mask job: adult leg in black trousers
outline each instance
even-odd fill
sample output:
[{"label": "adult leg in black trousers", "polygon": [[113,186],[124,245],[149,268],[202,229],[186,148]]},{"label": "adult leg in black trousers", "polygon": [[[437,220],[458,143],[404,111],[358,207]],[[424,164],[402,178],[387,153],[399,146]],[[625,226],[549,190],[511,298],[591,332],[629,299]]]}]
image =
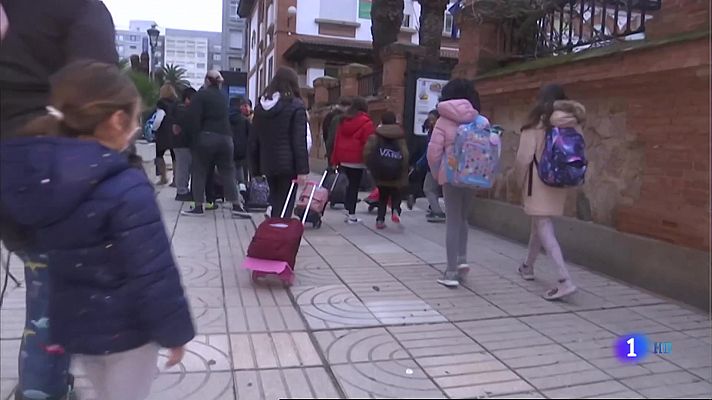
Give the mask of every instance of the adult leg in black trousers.
[{"label": "adult leg in black trousers", "polygon": [[270,189],[270,205],[272,206],[271,217],[276,218],[281,217],[282,211],[284,209],[285,203],[288,200],[286,211],[284,214],[285,218],[289,218],[292,216],[296,199],[297,188],[295,187],[289,199],[287,199],[292,183],[292,181],[297,177],[283,176],[272,176],[267,178]]},{"label": "adult leg in black trousers", "polygon": [[207,174],[205,184],[205,190],[206,202],[210,204],[214,204],[217,198],[215,183],[215,162],[210,162],[207,170]]},{"label": "adult leg in black trousers", "polygon": [[398,215],[400,218],[401,212],[402,214],[401,204],[403,196],[403,188],[392,188],[390,194],[391,206],[394,214]]},{"label": "adult leg in black trousers", "polygon": [[208,147],[207,147],[203,137],[204,133],[197,134],[196,141],[192,149],[192,157],[191,180],[193,199],[194,200],[196,209],[200,209],[202,212],[202,207],[206,200],[206,188],[211,160],[211,155]]},{"label": "adult leg in black trousers", "polygon": [[233,215],[243,218],[251,218],[250,214],[244,209],[244,201],[238,190],[236,179],[236,172],[234,160],[234,144],[231,136],[223,135],[213,134],[210,139],[214,142],[214,160],[217,166],[218,171],[222,180],[224,197],[224,201],[232,203],[232,209]]},{"label": "adult leg in black trousers", "polygon": [[350,221],[357,221],[355,216],[356,206],[358,200],[359,188],[363,173],[363,169],[356,168],[342,167],[349,181],[345,202],[346,211],[347,209]]}]

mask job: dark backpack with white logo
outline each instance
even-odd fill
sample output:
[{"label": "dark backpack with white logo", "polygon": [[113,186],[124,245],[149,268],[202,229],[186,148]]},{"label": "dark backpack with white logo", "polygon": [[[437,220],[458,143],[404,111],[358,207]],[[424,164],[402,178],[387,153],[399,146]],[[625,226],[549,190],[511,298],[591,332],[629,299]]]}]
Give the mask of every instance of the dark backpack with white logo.
[{"label": "dark backpack with white logo", "polygon": [[404,157],[399,144],[397,140],[393,140],[379,137],[378,142],[375,149],[370,156],[367,165],[375,180],[380,181],[395,181],[401,179],[403,174],[403,167],[402,165]]}]

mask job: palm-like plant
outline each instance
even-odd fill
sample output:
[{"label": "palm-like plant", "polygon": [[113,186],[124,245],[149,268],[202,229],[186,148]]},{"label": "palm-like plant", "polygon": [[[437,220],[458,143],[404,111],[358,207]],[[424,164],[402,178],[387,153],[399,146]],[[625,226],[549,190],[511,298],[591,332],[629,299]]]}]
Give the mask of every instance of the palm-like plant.
[{"label": "palm-like plant", "polygon": [[153,108],[157,102],[159,97],[159,87],[149,76],[143,73],[134,71],[126,71],[127,74],[133,82],[142,100],[144,110]]},{"label": "palm-like plant", "polygon": [[190,86],[190,82],[184,78],[187,72],[186,68],[172,64],[168,64],[162,68],[161,74],[164,82],[165,83],[173,85],[179,91],[189,86]]}]

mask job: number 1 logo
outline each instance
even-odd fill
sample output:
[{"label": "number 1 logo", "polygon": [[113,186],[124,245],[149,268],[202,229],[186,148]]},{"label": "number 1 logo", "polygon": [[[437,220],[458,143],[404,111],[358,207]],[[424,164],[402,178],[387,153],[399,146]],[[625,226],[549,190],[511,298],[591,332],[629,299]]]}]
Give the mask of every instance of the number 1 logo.
[{"label": "number 1 logo", "polygon": [[628,363],[631,362],[636,362],[642,360],[648,353],[648,345],[649,341],[645,335],[639,334],[630,334],[618,338],[615,343],[614,348],[615,355],[620,361]]}]

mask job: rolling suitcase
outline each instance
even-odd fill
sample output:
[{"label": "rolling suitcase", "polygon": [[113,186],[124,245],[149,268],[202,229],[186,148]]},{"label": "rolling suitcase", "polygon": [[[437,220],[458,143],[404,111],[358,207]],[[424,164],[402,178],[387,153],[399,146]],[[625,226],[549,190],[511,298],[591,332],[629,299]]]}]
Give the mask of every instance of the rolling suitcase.
[{"label": "rolling suitcase", "polygon": [[[259,278],[267,276],[275,276],[288,286],[293,283],[296,258],[304,231],[305,217],[300,220],[284,217],[288,204],[288,199],[279,218],[268,218],[258,226],[247,251],[247,256],[242,264],[244,268],[252,271],[252,279],[256,282]],[[317,188],[313,183],[307,208],[311,207],[311,203]],[[291,198],[297,184],[293,181],[287,199]]]},{"label": "rolling suitcase", "polygon": [[[303,218],[304,214],[304,210],[308,210],[308,214],[305,221],[311,223],[315,229],[319,229],[322,224],[322,217],[329,200],[330,191],[323,186],[328,173],[328,171],[323,174],[318,186],[312,195],[313,187],[317,182],[309,182],[301,193],[295,208],[295,213],[299,218]],[[310,198],[312,199],[310,208],[307,206]]]}]

